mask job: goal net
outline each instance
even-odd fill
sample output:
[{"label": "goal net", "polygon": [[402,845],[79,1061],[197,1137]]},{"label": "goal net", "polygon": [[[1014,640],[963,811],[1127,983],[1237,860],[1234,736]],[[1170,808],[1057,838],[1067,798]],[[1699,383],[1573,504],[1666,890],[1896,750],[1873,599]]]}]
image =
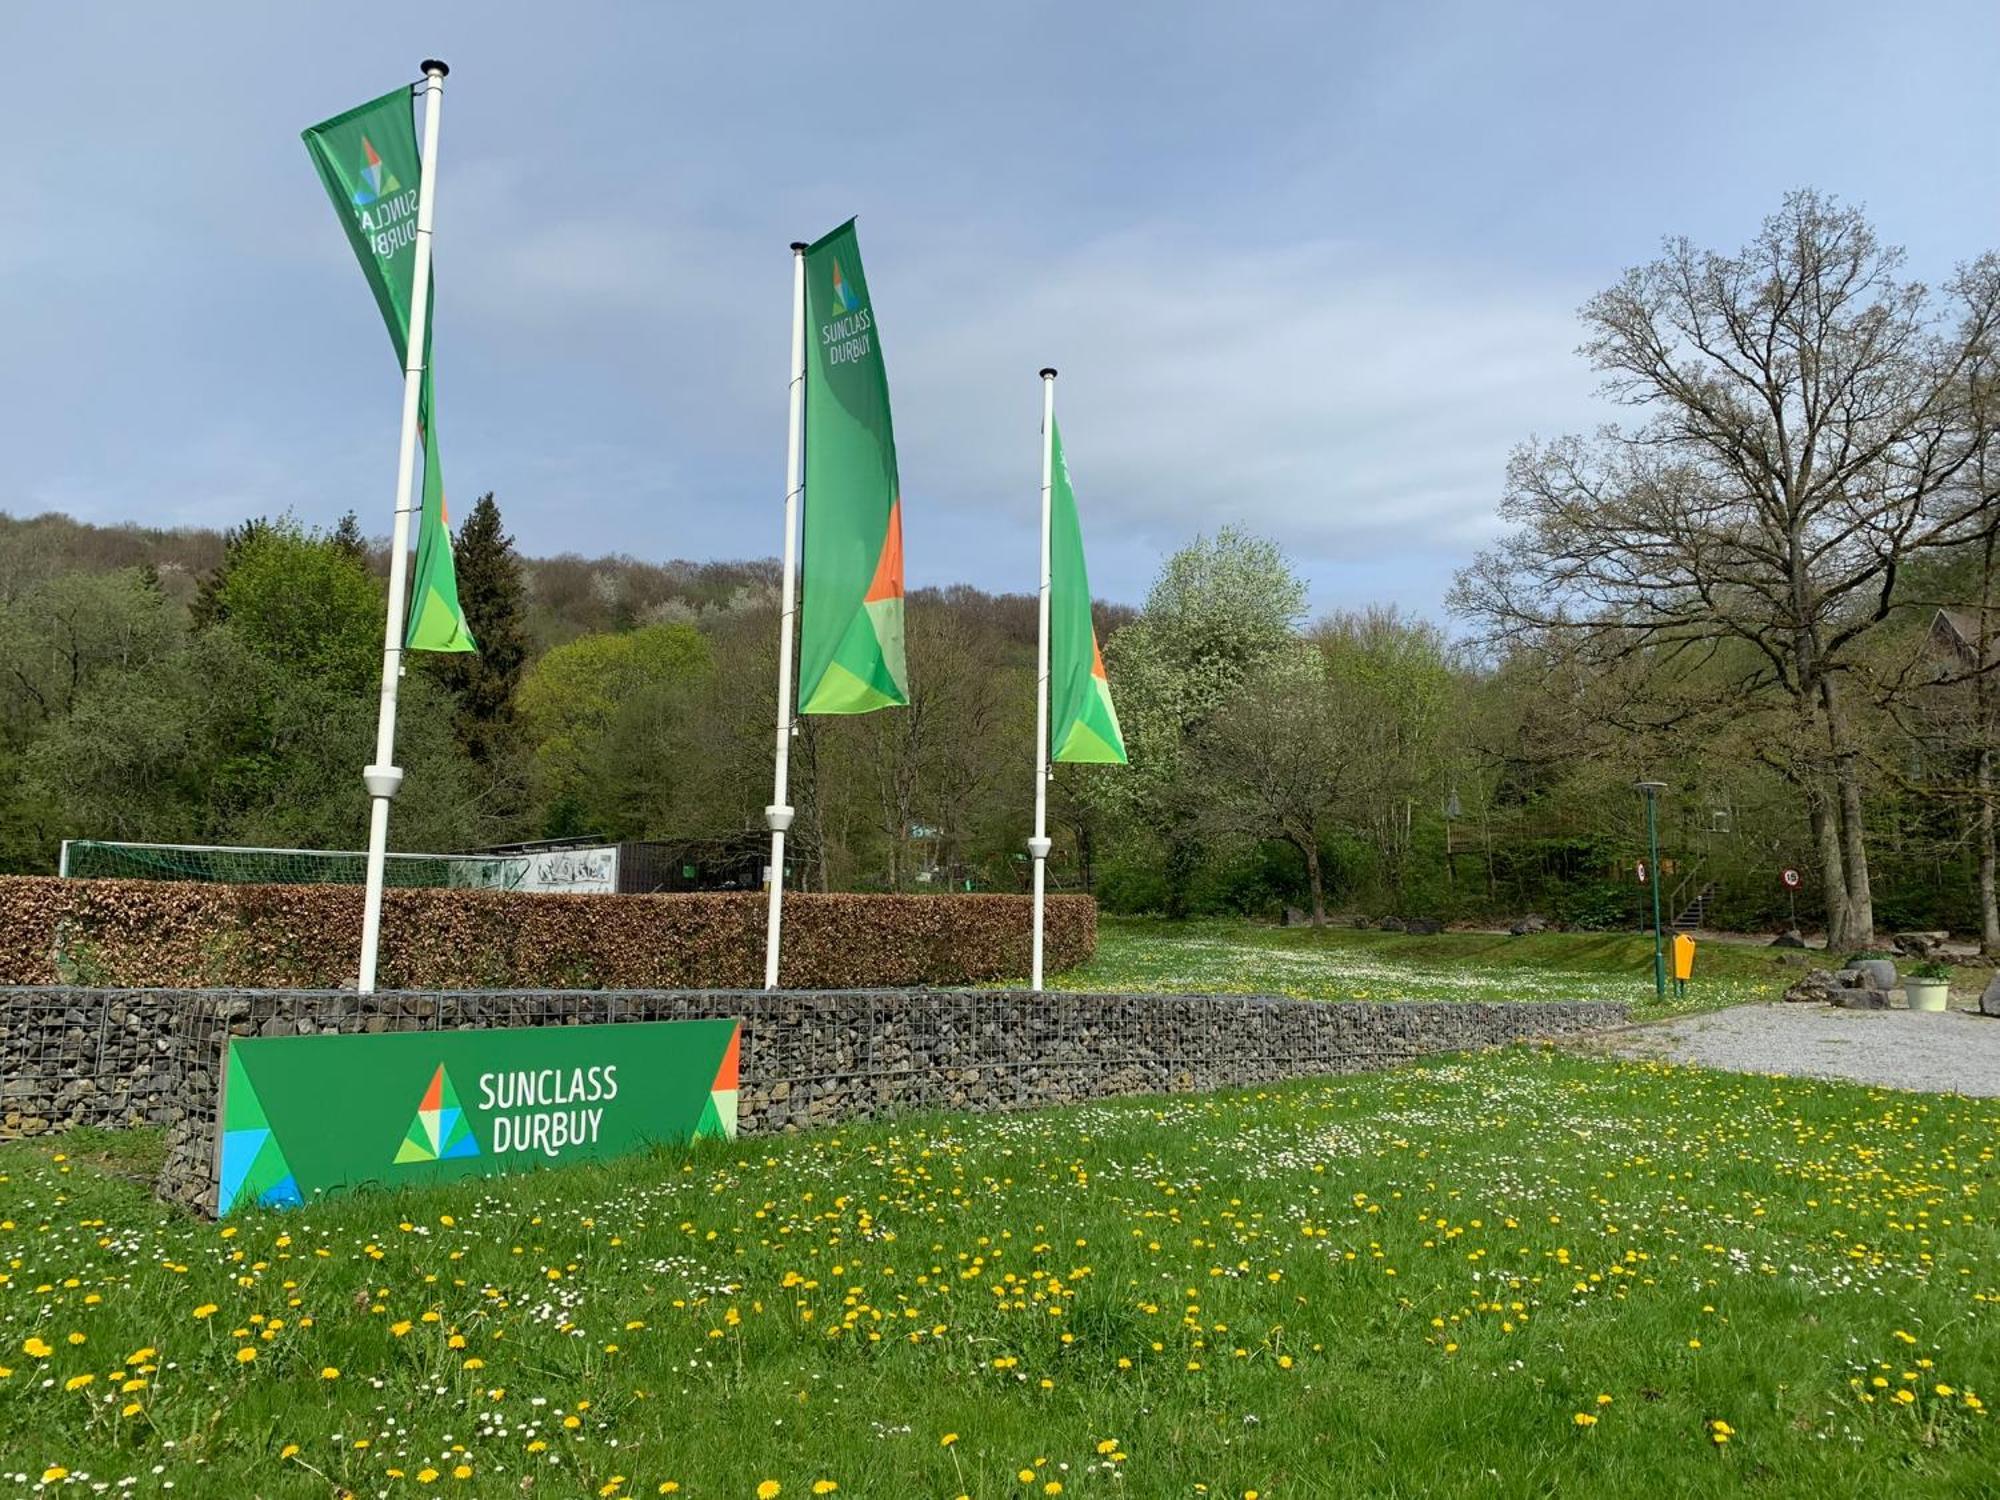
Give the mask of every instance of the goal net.
[{"label": "goal net", "polygon": [[[364,852],[162,844],[87,840],[64,840],[58,874],[66,878],[146,879],[244,884],[363,884],[367,858]],[[388,887],[520,888],[529,876],[530,862],[521,856],[391,853],[386,856],[384,881]]]}]

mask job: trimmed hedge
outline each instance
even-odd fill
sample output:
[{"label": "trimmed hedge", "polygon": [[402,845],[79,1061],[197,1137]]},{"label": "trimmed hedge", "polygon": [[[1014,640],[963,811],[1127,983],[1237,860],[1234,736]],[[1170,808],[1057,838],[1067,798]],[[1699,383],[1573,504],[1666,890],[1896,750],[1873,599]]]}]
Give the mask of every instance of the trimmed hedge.
[{"label": "trimmed hedge", "polygon": [[[0,877],[0,985],[76,984],[113,987],[334,988],[355,983],[363,900],[359,886],[265,885]],[[755,988],[762,984],[766,902],[763,894],[555,895],[435,889],[386,890],[377,984],[403,990],[498,988],[602,989]],[[787,988],[869,988],[956,985],[1027,976],[1030,956],[1030,898],[1010,895],[875,895],[787,892],[781,981]],[[1046,962],[1052,973],[1082,964],[1095,952],[1097,907],[1089,896],[1051,896],[1048,901]]]}]

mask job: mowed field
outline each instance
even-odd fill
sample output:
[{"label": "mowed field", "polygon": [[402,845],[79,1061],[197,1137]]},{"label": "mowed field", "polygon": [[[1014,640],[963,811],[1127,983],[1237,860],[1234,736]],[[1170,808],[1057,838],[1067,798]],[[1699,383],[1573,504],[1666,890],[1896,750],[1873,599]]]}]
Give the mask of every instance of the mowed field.
[{"label": "mowed field", "polygon": [[132,1180],[153,1138],[95,1134],[0,1149],[0,1492],[284,1496],[428,1494],[735,1497],[1350,1496],[1992,1495],[2000,1485],[2000,1104],[1515,1049],[1360,1077],[998,1117],[932,1117],[250,1216],[218,1228],[161,1208]]},{"label": "mowed field", "polygon": [[1825,964],[1827,956],[1710,940],[1699,945],[1694,979],[1684,996],[1655,997],[1652,937],[1628,933],[1548,933],[1516,937],[1493,933],[1449,932],[1425,936],[1343,927],[1274,927],[1229,918],[1180,922],[1101,916],[1098,951],[1091,963],[1050,978],[1050,988],[1120,992],[1268,994],[1304,999],[1525,1001],[1619,999],[1632,1003],[1634,1020],[1656,1019],[1780,996],[1809,964]]}]

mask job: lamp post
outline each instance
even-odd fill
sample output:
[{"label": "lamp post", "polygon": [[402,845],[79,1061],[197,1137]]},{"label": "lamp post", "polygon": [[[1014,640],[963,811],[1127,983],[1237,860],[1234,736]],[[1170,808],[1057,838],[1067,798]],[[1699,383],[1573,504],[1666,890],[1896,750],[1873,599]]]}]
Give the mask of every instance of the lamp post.
[{"label": "lamp post", "polygon": [[1653,920],[1653,933],[1655,940],[1654,968],[1657,999],[1664,1004],[1666,988],[1660,889],[1660,872],[1657,831],[1657,801],[1659,793],[1667,789],[1664,782],[1642,780],[1633,784],[1645,797],[1649,856],[1649,882],[1652,888]]}]

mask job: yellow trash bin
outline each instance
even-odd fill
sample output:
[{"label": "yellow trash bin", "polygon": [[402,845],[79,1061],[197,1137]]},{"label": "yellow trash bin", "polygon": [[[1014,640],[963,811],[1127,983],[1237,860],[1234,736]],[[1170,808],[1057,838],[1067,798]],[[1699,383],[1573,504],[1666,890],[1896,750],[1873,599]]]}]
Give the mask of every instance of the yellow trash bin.
[{"label": "yellow trash bin", "polygon": [[1691,978],[1697,944],[1687,933],[1676,934],[1672,947],[1672,970],[1676,984],[1683,987]]}]

